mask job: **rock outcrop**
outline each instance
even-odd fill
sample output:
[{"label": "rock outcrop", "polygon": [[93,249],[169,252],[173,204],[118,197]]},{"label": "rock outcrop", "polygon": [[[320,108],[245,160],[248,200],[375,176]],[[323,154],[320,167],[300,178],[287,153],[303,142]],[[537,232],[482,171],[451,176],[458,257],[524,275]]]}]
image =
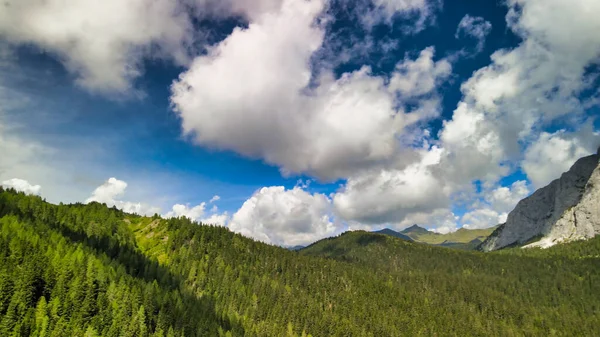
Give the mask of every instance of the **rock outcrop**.
[{"label": "rock outcrop", "polygon": [[597,154],[579,159],[568,172],[563,173],[561,177],[519,202],[516,207],[508,216],[506,223],[502,225],[481,244],[480,249],[484,251],[490,251],[512,246],[539,247],[545,248],[558,243],[591,238],[600,233],[600,148]]}]

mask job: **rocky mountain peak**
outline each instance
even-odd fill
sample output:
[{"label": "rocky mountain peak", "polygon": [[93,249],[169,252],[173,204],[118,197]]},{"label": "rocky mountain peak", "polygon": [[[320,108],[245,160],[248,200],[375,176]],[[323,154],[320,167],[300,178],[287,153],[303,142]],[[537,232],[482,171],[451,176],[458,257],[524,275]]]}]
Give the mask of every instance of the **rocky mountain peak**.
[{"label": "rocky mountain peak", "polygon": [[485,251],[491,251],[510,246],[548,247],[558,243],[590,238],[600,233],[600,147],[597,154],[579,159],[572,167],[559,178],[519,202],[516,207],[508,216],[506,223],[502,225],[483,242],[480,248]]}]

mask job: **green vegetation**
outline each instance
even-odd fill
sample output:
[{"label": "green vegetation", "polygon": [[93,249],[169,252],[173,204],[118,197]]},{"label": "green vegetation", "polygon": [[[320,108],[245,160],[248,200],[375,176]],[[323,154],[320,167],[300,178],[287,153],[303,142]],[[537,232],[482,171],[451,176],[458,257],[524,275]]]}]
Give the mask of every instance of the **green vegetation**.
[{"label": "green vegetation", "polygon": [[354,232],[318,242],[298,252],[255,242],[220,227],[200,225],[185,218],[171,219],[140,217],[98,204],[52,205],[37,197],[0,189],[0,336],[343,336],[492,335],[505,336],[538,335],[594,335],[600,322],[600,238],[546,250],[509,250],[487,254],[447,249],[414,243],[387,236],[363,232]]},{"label": "green vegetation", "polygon": [[395,237],[406,240],[407,241],[414,241],[413,239],[408,236],[390,229],[388,228],[386,228],[381,230],[373,232],[373,233],[387,235],[394,237]]},{"label": "green vegetation", "polygon": [[417,242],[460,249],[473,250],[491,234],[498,226],[485,229],[475,229],[471,230],[462,228],[454,232],[446,234],[442,234],[429,231],[428,230],[417,225],[414,225],[398,233],[408,236],[413,241]]}]

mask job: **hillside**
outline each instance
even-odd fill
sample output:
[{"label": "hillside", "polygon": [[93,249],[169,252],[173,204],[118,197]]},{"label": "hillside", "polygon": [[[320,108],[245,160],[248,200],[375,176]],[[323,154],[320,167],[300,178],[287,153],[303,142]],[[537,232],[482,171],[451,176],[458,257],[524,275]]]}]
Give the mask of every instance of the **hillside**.
[{"label": "hillside", "polygon": [[458,249],[469,250],[473,250],[483,242],[497,227],[471,230],[462,228],[452,233],[442,234],[430,231],[417,225],[414,225],[399,232],[388,229],[381,230],[373,233],[384,234],[401,238],[406,240]]},{"label": "hillside", "polygon": [[37,197],[0,189],[0,336],[399,336],[432,335],[549,335],[593,334],[600,323],[600,279],[598,239],[579,244],[573,250],[567,245],[556,250],[511,253],[510,251],[487,254],[422,245],[383,235],[355,232],[320,241],[298,252],[263,244],[233,233],[222,227],[200,225],[185,218],[166,219],[135,216],[98,204],[52,205]]},{"label": "hillside", "polygon": [[408,241],[412,241],[414,240],[410,237],[406,235],[387,228],[383,229],[378,231],[376,231],[373,233],[387,235],[394,237],[395,237]]},{"label": "hillside", "polygon": [[[501,261],[505,263],[504,258],[515,259],[522,256],[526,262],[531,258],[578,260],[584,260],[588,259],[600,261],[600,236],[586,241],[580,241],[556,246],[549,249],[530,249],[526,250],[514,248],[488,253],[484,253],[473,251],[447,250],[433,245],[423,245],[416,242],[410,242],[392,237],[364,231],[349,231],[338,236],[321,240],[301,250],[300,254],[308,256],[316,256],[371,266],[377,268],[384,266],[388,269],[397,270],[401,269],[424,270],[436,269],[438,264],[431,261],[424,265],[419,260],[411,258],[417,256],[428,258],[440,258],[442,264],[455,258],[462,259],[487,261],[493,263]],[[403,261],[400,263],[391,263],[395,261]],[[412,257],[407,259],[407,255]]]}]

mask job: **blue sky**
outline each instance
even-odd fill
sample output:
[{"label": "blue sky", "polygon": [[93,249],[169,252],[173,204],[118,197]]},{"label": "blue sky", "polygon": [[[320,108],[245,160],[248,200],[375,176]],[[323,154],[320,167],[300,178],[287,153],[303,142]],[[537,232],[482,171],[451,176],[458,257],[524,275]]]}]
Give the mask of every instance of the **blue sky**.
[{"label": "blue sky", "polygon": [[[140,213],[191,217],[199,221],[214,222],[260,240],[281,245],[304,244],[349,229],[405,228],[415,223],[441,232],[500,224],[517,201],[561,174],[579,157],[593,153],[600,144],[598,115],[600,38],[593,32],[600,28],[592,15],[599,5],[594,0],[579,0],[566,4],[559,0],[462,1],[456,4],[434,0],[347,0],[177,1],[161,0],[142,12],[136,0],[62,2],[34,0],[9,1],[8,11],[0,15],[0,148],[6,155],[0,164],[0,183],[43,195],[51,202],[102,202]],[[118,8],[121,15],[100,15]]]}]

